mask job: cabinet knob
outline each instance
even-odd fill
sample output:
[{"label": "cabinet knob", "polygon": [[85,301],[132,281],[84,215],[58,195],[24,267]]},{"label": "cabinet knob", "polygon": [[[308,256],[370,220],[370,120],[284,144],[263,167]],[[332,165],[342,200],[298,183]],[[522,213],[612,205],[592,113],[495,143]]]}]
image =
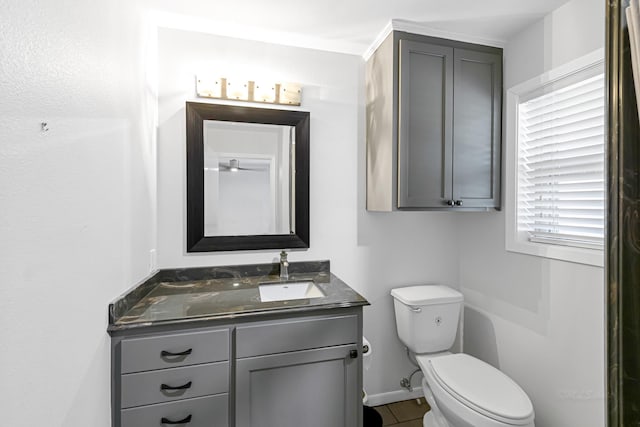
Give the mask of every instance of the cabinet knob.
[{"label": "cabinet knob", "polygon": [[355,349],[350,351],[350,358],[354,359],[358,357],[358,353],[357,349]]},{"label": "cabinet knob", "polygon": [[446,203],[449,206],[454,206],[455,203],[454,200],[447,200]]},{"label": "cabinet knob", "polygon": [[454,205],[457,206],[462,206],[463,203],[462,200],[455,200]]}]

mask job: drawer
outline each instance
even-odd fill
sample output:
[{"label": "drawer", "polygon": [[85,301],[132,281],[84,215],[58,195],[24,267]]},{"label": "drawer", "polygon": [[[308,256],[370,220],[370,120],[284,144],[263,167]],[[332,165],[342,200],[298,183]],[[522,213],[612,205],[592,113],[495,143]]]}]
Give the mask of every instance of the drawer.
[{"label": "drawer", "polygon": [[202,396],[228,392],[229,384],[229,361],[215,363],[122,375],[121,380],[121,407],[126,408]]},{"label": "drawer", "polygon": [[236,331],[236,357],[239,358],[316,348],[354,343],[358,342],[358,327],[357,316],[351,315],[347,316],[308,318],[293,320],[264,322],[256,324],[238,327]]},{"label": "drawer", "polygon": [[[165,427],[176,425],[187,427],[228,427],[228,394],[223,394],[214,396],[203,397],[168,403],[159,404],[121,410],[121,427]],[[183,420],[183,423],[176,423]]]},{"label": "drawer", "polygon": [[124,339],[121,343],[121,373],[129,373],[205,363],[228,360],[229,356],[229,329],[218,329],[218,330],[195,332],[189,332],[140,338]]}]

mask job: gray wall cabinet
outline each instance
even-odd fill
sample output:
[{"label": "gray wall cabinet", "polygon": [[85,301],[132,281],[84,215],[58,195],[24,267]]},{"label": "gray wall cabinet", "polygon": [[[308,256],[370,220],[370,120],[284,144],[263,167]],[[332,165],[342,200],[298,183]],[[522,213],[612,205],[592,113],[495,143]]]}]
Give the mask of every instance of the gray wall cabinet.
[{"label": "gray wall cabinet", "polygon": [[366,70],[367,114],[367,209],[374,211],[390,211],[398,209],[451,210],[485,210],[500,207],[501,131],[502,93],[502,49],[398,32],[392,32],[367,62]]},{"label": "gray wall cabinet", "polygon": [[291,314],[268,314],[253,316],[249,319],[199,321],[198,327],[181,324],[154,326],[121,331],[112,337],[112,426],[117,427],[150,427],[174,425],[204,427],[345,427],[362,426],[362,307],[356,307]]}]

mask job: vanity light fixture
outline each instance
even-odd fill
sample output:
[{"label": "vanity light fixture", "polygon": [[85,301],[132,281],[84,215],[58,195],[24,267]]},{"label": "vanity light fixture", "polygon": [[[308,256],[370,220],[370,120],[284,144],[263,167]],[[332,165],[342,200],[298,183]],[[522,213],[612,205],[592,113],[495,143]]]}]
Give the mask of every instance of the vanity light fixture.
[{"label": "vanity light fixture", "polygon": [[196,76],[196,92],[199,97],[252,102],[284,105],[301,106],[301,85],[295,83],[283,82],[283,83],[259,81],[247,81],[230,78],[212,78]]},{"label": "vanity light fixture", "polygon": [[233,100],[244,101],[249,101],[249,82],[245,81],[225,79],[227,84],[222,87],[227,89],[226,90],[227,99]]},{"label": "vanity light fixture", "polygon": [[254,82],[253,89],[254,98],[257,102],[272,103],[276,102],[276,84],[267,82]]},{"label": "vanity light fixture", "polygon": [[212,98],[222,98],[222,80],[218,78],[210,79],[197,77],[197,90],[198,96]]}]

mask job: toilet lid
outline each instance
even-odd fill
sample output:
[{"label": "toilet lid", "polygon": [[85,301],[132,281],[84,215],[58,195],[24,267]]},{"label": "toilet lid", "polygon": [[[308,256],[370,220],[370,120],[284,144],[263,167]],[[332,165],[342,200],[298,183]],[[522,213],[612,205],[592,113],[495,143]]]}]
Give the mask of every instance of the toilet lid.
[{"label": "toilet lid", "polygon": [[391,294],[394,298],[406,305],[413,306],[418,306],[438,304],[445,304],[463,302],[463,295],[459,292],[446,286],[440,285],[419,285],[392,289]]},{"label": "toilet lid", "polygon": [[491,418],[510,421],[527,420],[533,416],[533,408],[530,400],[524,391],[510,378],[492,366],[480,360],[465,354],[453,354],[453,355],[431,359],[429,363],[435,378],[443,388],[467,406]]}]

